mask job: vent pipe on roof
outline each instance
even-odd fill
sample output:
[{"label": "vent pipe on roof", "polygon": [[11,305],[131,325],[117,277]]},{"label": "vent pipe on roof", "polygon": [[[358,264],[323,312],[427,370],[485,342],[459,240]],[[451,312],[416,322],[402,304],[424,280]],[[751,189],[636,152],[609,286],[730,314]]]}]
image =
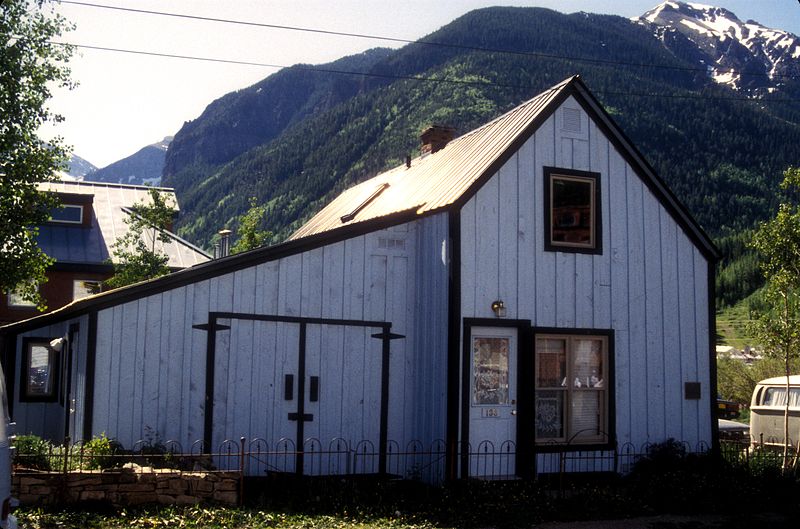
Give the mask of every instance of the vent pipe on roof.
[{"label": "vent pipe on roof", "polygon": [[219,244],[218,258],[222,258],[228,256],[230,252],[230,235],[232,234],[232,230],[224,229],[218,232],[220,237]]},{"label": "vent pipe on roof", "polygon": [[432,154],[442,149],[454,138],[455,128],[443,125],[432,125],[421,133],[421,155]]}]

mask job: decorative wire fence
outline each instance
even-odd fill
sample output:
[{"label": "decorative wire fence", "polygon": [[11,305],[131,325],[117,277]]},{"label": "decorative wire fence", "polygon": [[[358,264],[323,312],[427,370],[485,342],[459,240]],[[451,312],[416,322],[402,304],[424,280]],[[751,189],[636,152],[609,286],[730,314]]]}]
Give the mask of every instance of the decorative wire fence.
[{"label": "decorative wire fence", "polygon": [[[383,453],[372,441],[354,442],[339,438],[326,442],[313,438],[307,439],[299,449],[291,439],[280,439],[272,445],[262,438],[226,440],[211,450],[201,441],[194,442],[186,449],[176,441],[157,442],[138,441],[129,450],[112,440],[54,444],[43,441],[18,443],[14,455],[15,471],[86,472],[127,467],[140,467],[185,472],[237,472],[244,476],[275,476],[292,474],[310,476],[344,476],[382,475],[437,484],[445,482],[447,453],[445,441],[439,440],[427,444],[416,440],[403,444],[389,440]],[[475,445],[459,445],[454,461],[458,477],[492,480],[516,479],[522,466],[527,467],[529,475],[566,475],[576,473],[603,473],[628,474],[638,462],[651,455],[665,443],[636,445],[628,443],[605,449],[582,449],[578,446],[543,445],[532,452],[518,453],[516,444],[509,440],[499,445],[485,440]],[[758,443],[739,440],[720,442],[720,456],[729,463],[755,468],[783,465],[783,452],[762,439]],[[705,443],[692,444],[670,440],[670,450],[682,455],[711,453],[711,447]],[[786,467],[797,468],[800,446],[794,444]]]}]

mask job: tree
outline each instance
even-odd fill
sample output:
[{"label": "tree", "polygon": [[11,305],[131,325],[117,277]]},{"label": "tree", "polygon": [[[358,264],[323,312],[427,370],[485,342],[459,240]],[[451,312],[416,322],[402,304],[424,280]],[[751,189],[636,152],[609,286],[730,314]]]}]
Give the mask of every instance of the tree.
[{"label": "tree", "polygon": [[157,249],[157,242],[166,243],[172,239],[167,229],[171,223],[174,213],[174,207],[168,203],[168,198],[153,187],[149,191],[150,204],[141,203],[132,206],[129,217],[125,221],[129,231],[112,245],[114,258],[113,262],[115,274],[104,283],[107,287],[116,288],[165,275],[170,271],[167,265],[169,258],[166,254]]},{"label": "tree", "polygon": [[791,373],[791,360],[800,354],[800,296],[800,209],[795,198],[800,188],[800,168],[790,168],[785,171],[781,187],[786,193],[786,200],[780,204],[776,217],[761,224],[753,236],[752,246],[761,256],[761,268],[766,280],[764,295],[766,308],[751,325],[751,331],[760,341],[766,355],[783,359],[786,378],[786,400],[784,414],[784,468],[788,467],[789,437],[789,377]]},{"label": "tree", "polygon": [[63,118],[49,110],[46,105],[51,96],[51,88],[58,86],[72,88],[68,64],[73,48],[52,43],[52,39],[71,29],[62,16],[44,12],[44,0],[4,0],[0,5],[0,242],[0,289],[4,294],[15,291],[44,310],[44,302],[38,292],[38,285],[46,280],[45,271],[53,261],[40,250],[36,243],[37,225],[47,221],[51,210],[58,205],[55,196],[38,190],[38,184],[56,179],[57,171],[67,163],[68,151],[60,137],[44,143],[36,132],[47,122],[60,122]]},{"label": "tree", "polygon": [[247,212],[239,217],[238,236],[236,243],[231,248],[231,254],[239,253],[263,246],[272,236],[272,231],[260,230],[258,225],[262,224],[266,216],[267,210],[266,206],[258,206],[256,197],[251,197],[249,202],[250,206]]}]

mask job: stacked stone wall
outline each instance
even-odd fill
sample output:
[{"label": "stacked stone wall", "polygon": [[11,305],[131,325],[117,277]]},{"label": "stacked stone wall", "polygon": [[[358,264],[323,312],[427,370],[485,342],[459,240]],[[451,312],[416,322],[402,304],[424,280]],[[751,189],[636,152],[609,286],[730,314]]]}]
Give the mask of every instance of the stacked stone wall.
[{"label": "stacked stone wall", "polygon": [[133,466],[127,468],[61,473],[16,470],[13,477],[13,493],[23,506],[41,506],[87,502],[100,502],[120,507],[147,504],[176,504],[181,505],[211,502],[228,505],[238,505],[240,494],[240,474],[235,472],[216,472],[182,471]]}]

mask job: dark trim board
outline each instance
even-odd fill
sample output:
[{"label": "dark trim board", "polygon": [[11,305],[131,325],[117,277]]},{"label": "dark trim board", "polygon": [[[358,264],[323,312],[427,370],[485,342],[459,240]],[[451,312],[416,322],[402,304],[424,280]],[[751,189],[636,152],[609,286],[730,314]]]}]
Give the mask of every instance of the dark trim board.
[{"label": "dark trim board", "polygon": [[68,329],[67,352],[64,373],[65,387],[61,395],[64,401],[64,438],[68,438],[71,434],[70,430],[70,426],[72,391],[72,377],[73,373],[72,369],[77,347],[75,343],[75,337],[80,331],[80,327],[79,323],[71,323]]},{"label": "dark trim board", "polygon": [[75,263],[56,261],[49,270],[64,272],[87,273],[106,274],[113,274],[114,270],[114,266],[109,264]]},{"label": "dark trim board", "polygon": [[711,438],[712,448],[715,452],[719,450],[719,437],[717,413],[717,375],[716,352],[716,313],[715,309],[716,289],[716,266],[714,262],[708,262],[708,314],[709,336],[709,390],[711,430]]},{"label": "dark trim board", "polygon": [[85,384],[84,423],[83,434],[83,438],[86,442],[92,438],[93,420],[94,394],[96,362],[97,336],[98,325],[97,323],[98,315],[97,311],[92,311],[89,315],[88,321],[86,371]]},{"label": "dark trim board", "polygon": [[2,354],[3,370],[6,381],[6,389],[9,418],[14,419],[14,414],[16,370],[17,348],[17,340],[18,336],[15,334],[10,334],[2,337],[0,344],[3,348]]},{"label": "dark trim board", "polygon": [[385,474],[387,469],[390,359],[390,341],[405,336],[391,332],[391,322],[353,320],[226,312],[209,312],[208,323],[192,325],[194,329],[207,332],[204,422],[204,448],[207,453],[213,453],[213,442],[216,351],[216,332],[230,330],[231,326],[218,323],[219,319],[273,322],[294,324],[299,326],[297,377],[297,399],[290,398],[289,392],[294,393],[287,383],[285,399],[297,402],[297,411],[288,413],[288,420],[297,422],[296,431],[296,445],[298,449],[295,461],[295,473],[303,474],[304,462],[303,444],[305,422],[314,420],[313,415],[305,413],[306,347],[306,337],[307,325],[331,325],[367,328],[373,327],[381,329],[381,332],[372,334],[371,338],[382,339],[380,391],[381,396],[379,434],[379,473]]},{"label": "dark trim board", "polygon": [[445,473],[446,479],[451,481],[458,479],[458,465],[457,460],[459,449],[459,415],[460,405],[459,378],[461,357],[460,352],[461,306],[461,249],[460,226],[460,209],[450,210],[448,217],[448,240],[450,246],[448,268],[448,324],[446,412],[446,450]]}]

